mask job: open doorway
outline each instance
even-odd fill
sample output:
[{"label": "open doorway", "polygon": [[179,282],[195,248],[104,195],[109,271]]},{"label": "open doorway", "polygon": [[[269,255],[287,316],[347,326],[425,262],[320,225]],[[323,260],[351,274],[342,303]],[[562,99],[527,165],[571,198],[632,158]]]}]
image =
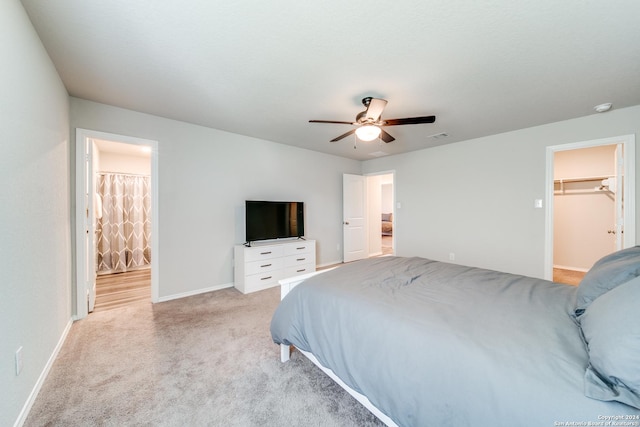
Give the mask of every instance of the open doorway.
[{"label": "open doorway", "polygon": [[615,231],[616,217],[616,203],[620,195],[616,183],[616,160],[618,144],[611,144],[556,152],[554,158],[554,253],[553,260],[554,268],[553,281],[577,286],[584,275],[598,259],[616,250],[618,237]]},{"label": "open doorway", "polygon": [[[126,271],[140,271],[146,276],[144,288],[144,298],[156,303],[159,299],[158,254],[158,224],[157,141],[81,129],[76,129],[76,272],[77,282],[75,291],[76,319],[82,319],[95,308],[99,273],[122,273]],[[130,203],[114,197],[116,192],[140,192],[129,197],[137,198],[142,202],[134,207],[136,218],[130,216],[122,220],[128,225],[118,228],[113,226],[116,220],[108,208],[117,210],[128,209]],[[128,284],[111,284],[113,292],[127,291],[131,286],[132,277],[128,277]],[[144,242],[134,249],[122,241],[129,239]],[[143,181],[143,183],[132,190],[124,190],[130,181]],[[131,292],[125,292],[120,295],[132,298]],[[146,176],[146,181],[138,179]]]},{"label": "open doorway", "polygon": [[367,257],[373,257],[394,254],[394,227],[395,223],[394,216],[394,173],[383,173],[365,176],[366,186],[366,205],[367,219],[366,226],[368,238],[368,246]]},{"label": "open doorway", "polygon": [[118,308],[132,303],[151,300],[151,268],[152,262],[151,235],[151,147],[146,145],[136,145],[98,139],[94,139],[95,146],[94,155],[96,190],[95,194],[96,218],[96,292],[94,312]]},{"label": "open doorway", "polygon": [[607,254],[635,244],[635,138],[631,135],[550,147],[547,151],[547,179],[548,185],[546,226],[545,279],[577,286],[584,275],[598,259]]}]

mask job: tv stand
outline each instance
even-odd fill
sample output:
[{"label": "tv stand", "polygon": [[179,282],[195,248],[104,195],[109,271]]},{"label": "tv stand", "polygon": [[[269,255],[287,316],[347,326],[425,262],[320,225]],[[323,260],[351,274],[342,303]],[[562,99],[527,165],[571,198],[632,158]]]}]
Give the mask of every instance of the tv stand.
[{"label": "tv stand", "polygon": [[250,242],[234,246],[234,287],[244,294],[269,288],[278,285],[278,280],[313,272],[316,270],[316,255],[315,240],[296,239],[279,242],[260,243]]}]

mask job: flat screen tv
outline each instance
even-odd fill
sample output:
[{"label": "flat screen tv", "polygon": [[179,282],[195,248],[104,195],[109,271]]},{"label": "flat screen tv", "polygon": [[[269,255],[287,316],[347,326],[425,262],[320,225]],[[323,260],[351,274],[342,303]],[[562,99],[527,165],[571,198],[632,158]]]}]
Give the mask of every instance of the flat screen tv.
[{"label": "flat screen tv", "polygon": [[246,223],[245,230],[246,242],[249,243],[254,241],[287,238],[304,237],[304,206],[303,202],[261,201],[251,201],[247,200],[245,203],[246,212],[245,217]]}]

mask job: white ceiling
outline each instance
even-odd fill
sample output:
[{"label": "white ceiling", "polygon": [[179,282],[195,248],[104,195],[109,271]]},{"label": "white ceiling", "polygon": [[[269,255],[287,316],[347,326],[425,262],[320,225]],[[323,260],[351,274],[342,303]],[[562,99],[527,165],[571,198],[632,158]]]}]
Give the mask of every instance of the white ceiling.
[{"label": "white ceiling", "polygon": [[[254,137],[356,159],[373,159],[372,153],[394,154],[592,114],[594,105],[612,101],[615,109],[640,104],[640,0],[538,0],[534,1],[492,0],[321,1],[277,0],[265,1],[165,0],[147,1],[21,0],[71,96]],[[436,123],[386,128],[397,140],[389,144],[359,142],[355,151],[352,136],[334,144],[327,141],[349,130],[349,125],[309,124],[308,119],[351,120],[363,109],[360,100],[367,95],[389,100],[383,119],[436,114]],[[437,139],[428,136],[444,132],[450,136]]]}]

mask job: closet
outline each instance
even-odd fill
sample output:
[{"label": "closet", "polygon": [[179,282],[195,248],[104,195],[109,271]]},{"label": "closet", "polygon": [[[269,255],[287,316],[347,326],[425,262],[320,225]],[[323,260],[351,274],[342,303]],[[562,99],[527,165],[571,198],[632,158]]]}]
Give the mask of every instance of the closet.
[{"label": "closet", "polygon": [[616,144],[556,152],[554,158],[554,209],[553,258],[554,268],[585,272],[601,257],[616,250],[616,196],[622,194],[621,188],[617,188],[616,171],[616,150],[622,148]]}]

